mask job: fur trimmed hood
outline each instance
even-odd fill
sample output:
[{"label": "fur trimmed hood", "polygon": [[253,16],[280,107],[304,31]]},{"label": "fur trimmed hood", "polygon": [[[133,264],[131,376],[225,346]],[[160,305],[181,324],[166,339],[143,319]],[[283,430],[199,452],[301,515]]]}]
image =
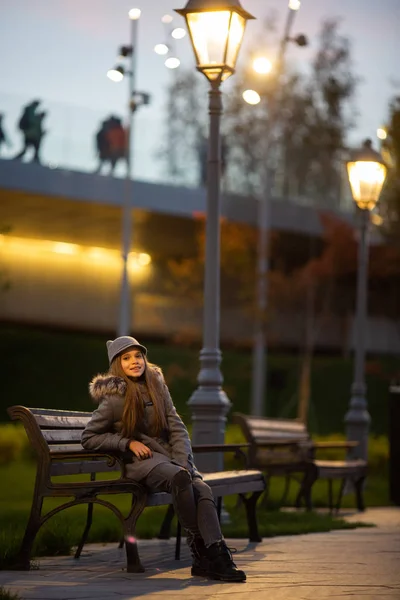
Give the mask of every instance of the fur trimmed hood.
[{"label": "fur trimmed hood", "polygon": [[106,396],[111,395],[116,395],[123,396],[125,395],[127,384],[121,377],[105,373],[107,374],[97,374],[92,380],[89,385],[89,392],[93,400],[98,403]]},{"label": "fur trimmed hood", "polygon": [[[108,373],[96,375],[89,384],[89,391],[90,395],[95,402],[98,403],[106,396],[115,395],[123,397],[125,394],[127,385],[123,378]],[[163,383],[165,383],[162,371],[160,367],[151,365],[150,369],[154,371]]]}]

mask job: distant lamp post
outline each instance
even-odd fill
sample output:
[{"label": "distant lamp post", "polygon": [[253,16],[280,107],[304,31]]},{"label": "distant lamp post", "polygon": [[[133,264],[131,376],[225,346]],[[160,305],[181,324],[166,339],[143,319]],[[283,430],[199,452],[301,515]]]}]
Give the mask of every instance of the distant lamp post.
[{"label": "distant lamp post", "polygon": [[354,336],[355,342],[354,373],[349,409],[345,416],[347,439],[358,441],[359,444],[354,453],[357,458],[367,459],[368,451],[368,438],[370,419],[366,397],[365,368],[365,334],[367,323],[367,294],[368,272],[368,227],[370,220],[370,212],[377,204],[386,176],[387,168],[380,154],[372,149],[371,140],[366,140],[361,148],[352,153],[347,163],[347,172],[353,198],[359,210],[360,222],[360,232],[358,256],[356,312]]},{"label": "distant lamp post", "polygon": [[[200,353],[200,371],[198,377],[198,387],[192,395],[188,403],[191,409],[193,426],[192,435],[194,444],[211,443],[224,443],[226,416],[231,404],[222,387],[223,379],[220,367],[221,360],[220,341],[220,222],[221,203],[220,192],[221,155],[220,120],[222,106],[220,84],[234,72],[247,20],[254,18],[242,8],[238,0],[189,0],[185,8],[176,11],[185,18],[194,52],[197,70],[204,74],[210,83],[209,98],[209,110],[210,118],[208,148],[206,247],[203,326],[203,347]],[[199,455],[196,461],[201,469],[207,471],[223,468],[223,455]]]},{"label": "distant lamp post", "polygon": [[107,76],[112,82],[121,82],[125,76],[129,76],[128,101],[127,105],[128,113],[127,125],[128,135],[126,146],[126,179],[124,201],[122,211],[122,241],[121,245],[122,267],[119,306],[118,329],[118,335],[129,335],[131,327],[132,299],[130,290],[129,273],[129,258],[131,250],[132,238],[132,178],[134,123],[134,115],[139,106],[150,104],[150,95],[145,92],[137,92],[135,83],[138,33],[138,24],[141,14],[141,10],[133,7],[128,14],[130,21],[130,44],[121,46],[119,52],[119,58],[122,60],[126,58],[130,59],[130,65],[128,69],[123,65],[118,65],[108,71]]}]

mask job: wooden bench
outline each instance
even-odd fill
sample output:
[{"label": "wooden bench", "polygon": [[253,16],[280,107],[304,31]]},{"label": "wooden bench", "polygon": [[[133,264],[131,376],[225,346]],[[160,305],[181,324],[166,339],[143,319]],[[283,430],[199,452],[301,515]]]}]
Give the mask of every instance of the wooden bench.
[{"label": "wooden bench", "polygon": [[360,459],[332,460],[318,460],[316,456],[317,450],[339,449],[350,451],[357,447],[358,443],[353,441],[328,441],[314,442],[311,438],[304,423],[291,419],[278,419],[248,416],[240,413],[233,413],[233,422],[239,425],[249,446],[248,451],[248,468],[258,469],[264,472],[266,476],[267,492],[265,498],[268,498],[268,486],[270,477],[276,475],[286,476],[286,484],[283,497],[286,499],[291,478],[296,473],[301,474],[301,483],[295,504],[299,508],[304,500],[307,509],[312,510],[312,501],[311,494],[313,485],[317,479],[324,479],[328,481],[329,506],[331,513],[334,507],[332,480],[342,480],[335,505],[337,512],[340,508],[346,481],[351,481],[354,486],[357,507],[360,511],[364,510],[363,489],[364,480],[367,474],[367,462]]},{"label": "wooden bench", "polygon": [[[40,527],[58,512],[79,504],[88,504],[86,525],[75,555],[78,559],[87,539],[93,518],[93,507],[95,503],[112,510],[120,521],[126,550],[128,572],[144,572],[140,561],[135,533],[136,522],[145,507],[171,505],[172,499],[169,493],[150,493],[140,484],[124,477],[124,453],[111,453],[89,452],[83,448],[80,441],[82,432],[91,417],[91,413],[31,408],[13,406],[8,409],[9,418],[22,422],[37,459],[36,477],[31,510],[19,553],[18,568],[29,569],[32,546]],[[257,527],[256,504],[265,487],[264,475],[258,470],[245,469],[236,471],[225,471],[205,474],[204,479],[211,487],[220,513],[222,497],[237,493],[245,504],[250,542],[261,542]],[[112,502],[98,497],[125,493],[131,495],[131,507],[126,517]],[[214,452],[233,451],[240,455],[241,445],[196,446],[196,451]],[[43,515],[42,511],[44,498],[71,498]],[[56,476],[89,474],[90,480],[56,481]],[[120,472],[117,479],[96,479],[97,475],[113,471]],[[180,528],[176,544],[175,558],[179,558],[180,544]]]}]

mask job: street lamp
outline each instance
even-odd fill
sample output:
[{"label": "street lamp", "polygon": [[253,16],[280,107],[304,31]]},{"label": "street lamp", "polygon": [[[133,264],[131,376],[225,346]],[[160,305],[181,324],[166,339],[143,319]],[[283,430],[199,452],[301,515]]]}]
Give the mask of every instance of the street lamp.
[{"label": "street lamp", "polygon": [[134,123],[134,115],[138,107],[150,103],[150,97],[148,93],[136,91],[135,84],[138,31],[138,24],[141,14],[140,8],[132,8],[128,14],[130,21],[130,44],[121,46],[119,54],[121,58],[130,58],[130,66],[127,70],[123,65],[119,65],[108,71],[107,75],[113,82],[120,82],[125,76],[129,76],[128,101],[128,120],[127,124],[128,136],[126,147],[126,167],[125,190],[122,212],[122,245],[121,249],[122,265],[118,328],[118,336],[129,335],[131,326],[131,309],[132,303],[130,289],[128,263],[132,240],[132,174]]},{"label": "street lamp", "polygon": [[[221,360],[220,341],[220,216],[221,208],[220,185],[221,156],[220,121],[222,106],[220,84],[234,73],[237,59],[244,33],[246,22],[253,17],[241,7],[239,0],[189,0],[185,8],[176,11],[185,18],[195,56],[197,70],[204,74],[210,83],[209,98],[209,112],[210,116],[208,149],[206,246],[203,323],[203,346],[200,352],[200,371],[197,379],[198,386],[187,404],[191,407],[193,428],[192,433],[193,444],[214,443],[224,443],[226,416],[231,404],[222,388],[223,378],[220,367]],[[201,470],[208,471],[223,468],[223,455],[202,455],[198,456],[197,463]]]},{"label": "street lamp", "polygon": [[357,458],[367,459],[368,451],[368,437],[370,418],[367,405],[365,375],[365,332],[367,324],[367,293],[368,271],[368,227],[370,219],[370,212],[375,206],[378,201],[386,176],[387,168],[380,154],[373,150],[370,140],[366,140],[361,149],[352,152],[347,164],[347,172],[353,198],[359,210],[360,222],[360,232],[358,256],[356,309],[355,328],[355,347],[354,374],[349,409],[345,416],[347,439],[360,442],[354,452]]}]

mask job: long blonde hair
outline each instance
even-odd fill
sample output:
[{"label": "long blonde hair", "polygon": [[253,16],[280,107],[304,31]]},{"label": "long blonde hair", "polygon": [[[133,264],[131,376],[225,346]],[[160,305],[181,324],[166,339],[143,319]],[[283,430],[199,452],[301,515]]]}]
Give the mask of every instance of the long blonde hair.
[{"label": "long blonde hair", "polygon": [[[124,407],[122,417],[122,428],[121,432],[124,437],[129,437],[133,435],[136,427],[142,422],[144,415],[143,386],[127,377],[123,370],[121,363],[121,355],[117,355],[110,365],[109,373],[122,378],[127,384]],[[163,430],[167,428],[167,421],[165,412],[164,401],[165,389],[161,369],[155,365],[148,362],[146,356],[142,355],[145,361],[144,380],[147,388],[147,392],[153,404],[155,413],[155,421],[153,431],[149,431],[150,435],[159,435]]]}]

